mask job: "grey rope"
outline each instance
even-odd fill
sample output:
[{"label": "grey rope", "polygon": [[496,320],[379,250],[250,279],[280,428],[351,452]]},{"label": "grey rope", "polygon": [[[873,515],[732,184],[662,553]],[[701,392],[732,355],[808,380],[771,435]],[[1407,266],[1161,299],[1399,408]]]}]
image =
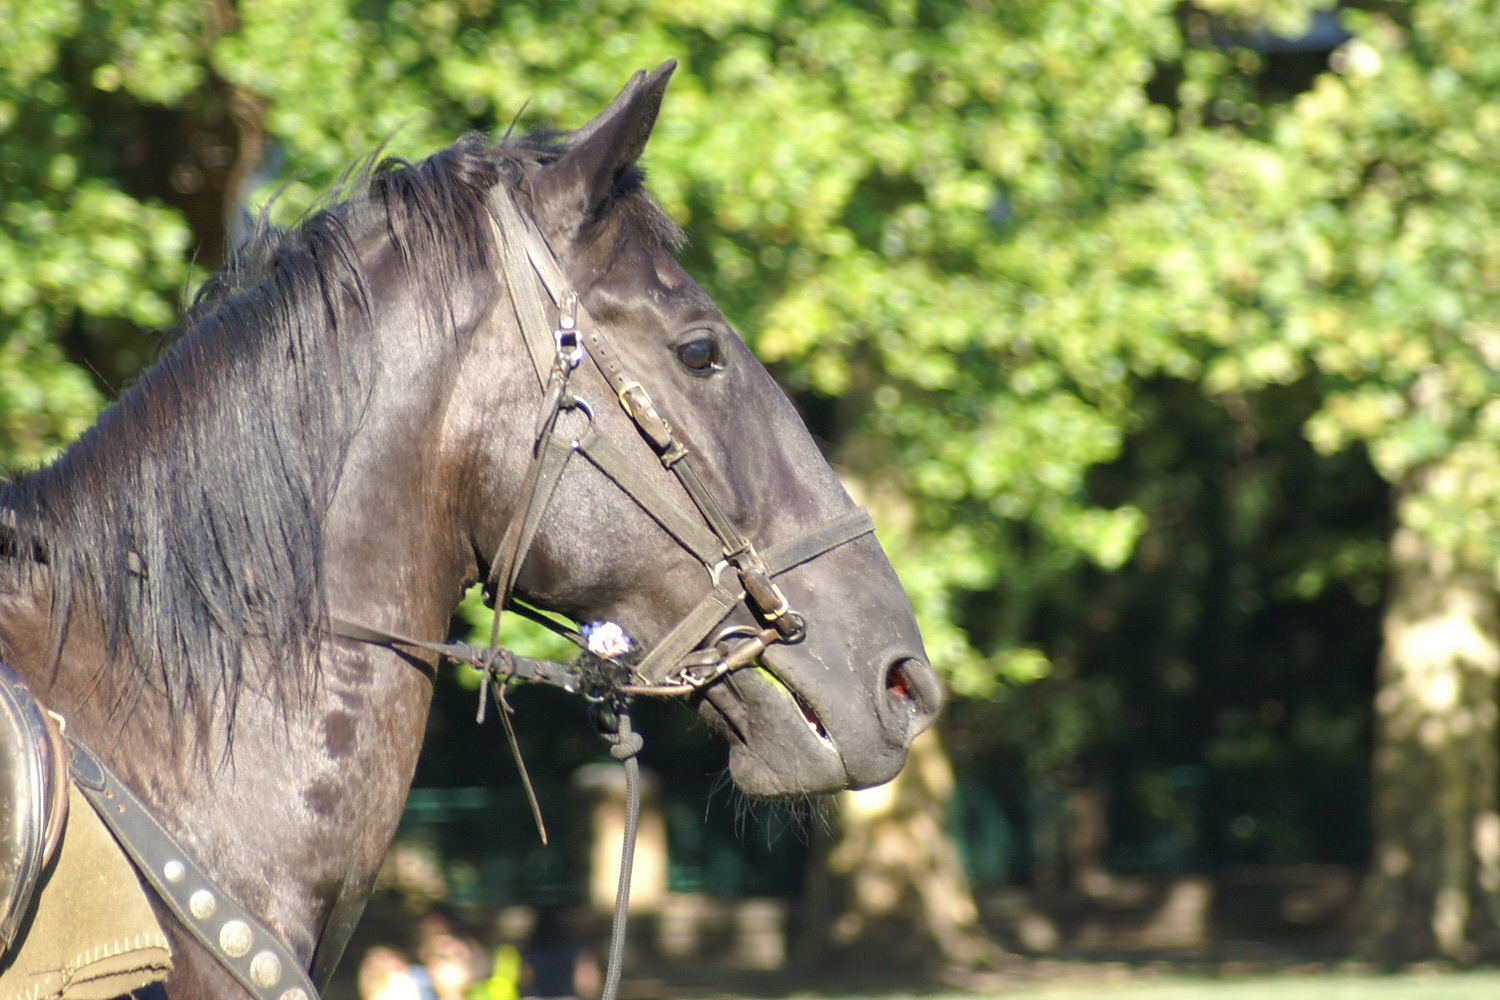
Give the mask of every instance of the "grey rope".
[{"label": "grey rope", "polygon": [[[622,970],[634,852],[639,820],[641,803],[638,755],[643,745],[641,736],[633,731],[628,711],[622,700],[609,711],[599,713],[595,722],[600,724],[600,735],[609,745],[611,756],[624,764],[626,784],[626,805],[620,874],[612,922],[606,974],[601,1000],[617,1000]],[[613,716],[614,729],[606,728],[607,716]]]}]

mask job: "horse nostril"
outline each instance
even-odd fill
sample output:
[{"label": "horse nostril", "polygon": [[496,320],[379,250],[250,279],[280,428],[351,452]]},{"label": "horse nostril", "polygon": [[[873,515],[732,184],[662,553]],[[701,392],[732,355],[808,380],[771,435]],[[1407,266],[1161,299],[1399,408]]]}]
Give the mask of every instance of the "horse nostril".
[{"label": "horse nostril", "polygon": [[881,699],[878,713],[889,733],[904,744],[931,725],[943,701],[941,686],[930,666],[922,659],[907,656],[898,658],[887,667],[885,674],[885,697]]},{"label": "horse nostril", "polygon": [[905,666],[910,660],[903,659],[894,664],[888,669],[886,677],[886,689],[901,699],[907,699],[911,697],[911,688],[905,670]]}]

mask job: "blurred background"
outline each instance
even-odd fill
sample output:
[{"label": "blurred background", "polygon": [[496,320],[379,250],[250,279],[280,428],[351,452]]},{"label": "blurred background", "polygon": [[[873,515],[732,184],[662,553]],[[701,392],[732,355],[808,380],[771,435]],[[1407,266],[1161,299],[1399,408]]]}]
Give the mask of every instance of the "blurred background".
[{"label": "blurred background", "polygon": [[[1500,523],[1500,4],[1478,0],[1195,0],[511,0],[0,0],[0,466],[29,467],[61,449],[169,342],[174,314],[261,208],[290,223],[374,152],[417,160],[468,132],[578,126],[639,68],[680,60],[647,160],[651,190],[692,238],[682,258],[791,394],[853,493],[872,509],[953,699],[893,786],[804,804],[748,803],[726,784],[723,747],[674,705],[643,708],[650,788],[629,973],[638,994],[819,975],[850,983],[972,978],[1047,957],[1254,963],[1482,964],[1500,961],[1500,628],[1495,605]],[[619,788],[578,706],[544,691],[518,693],[516,728],[554,838],[540,847],[505,740],[473,725],[474,678],[445,672],[402,831],[337,990],[374,997],[410,965],[426,968],[434,991],[513,997],[553,974],[564,992],[589,992],[600,908],[609,905]],[[459,633],[481,620],[471,603],[454,621]]]}]

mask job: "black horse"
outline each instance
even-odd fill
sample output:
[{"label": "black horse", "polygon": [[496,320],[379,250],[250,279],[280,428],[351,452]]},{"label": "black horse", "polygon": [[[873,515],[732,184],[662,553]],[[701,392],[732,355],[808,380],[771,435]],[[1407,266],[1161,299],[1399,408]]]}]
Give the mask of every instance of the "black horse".
[{"label": "black horse", "polygon": [[[731,742],[731,776],[751,794],[783,797],[888,781],[941,702],[908,602],[874,535],[858,528],[853,505],[783,394],[673,257],[683,237],[643,191],[638,166],[673,65],[634,77],[609,108],[573,135],[522,139],[494,148],[471,136],[417,164],[385,164],[357,183],[357,193],[286,230],[264,226],[200,292],[164,357],[53,465],[0,484],[0,656],[239,903],[280,937],[303,968],[329,968],[391,842],[421,745],[437,657],[354,640],[329,625],[344,618],[420,639],[441,640],[465,587],[476,581],[578,621],[613,620],[645,651],[694,631],[681,662],[718,666],[701,678],[677,670],[669,678]],[[177,962],[165,988],[172,997],[242,996],[243,988],[163,910]],[[607,443],[610,454],[539,474],[540,440]],[[631,480],[678,512],[644,508],[608,471],[610,458],[639,471]],[[523,330],[538,303],[561,333],[540,352]],[[676,471],[685,454],[712,511]],[[715,583],[728,606],[706,616],[698,609]]]}]

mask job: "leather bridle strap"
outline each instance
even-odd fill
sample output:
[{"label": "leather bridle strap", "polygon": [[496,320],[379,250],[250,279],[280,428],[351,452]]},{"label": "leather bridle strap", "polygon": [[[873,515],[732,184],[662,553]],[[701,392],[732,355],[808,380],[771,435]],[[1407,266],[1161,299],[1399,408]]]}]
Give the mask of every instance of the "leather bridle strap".
[{"label": "leather bridle strap", "polygon": [[573,452],[569,443],[557,437],[549,426],[537,446],[522,485],[522,502],[517,514],[511,521],[491,566],[487,587],[492,605],[496,612],[492,620],[490,638],[491,647],[498,646],[499,612],[508,604],[526,555],[530,551],[552,497]]},{"label": "leather bridle strap", "polygon": [[577,441],[576,449],[618,487],[628,495],[669,534],[706,566],[713,566],[721,557],[721,546],[716,536],[700,520],[694,519],[616,446],[591,426]]},{"label": "leather bridle strap", "polygon": [[155,892],[196,940],[257,1000],[316,1000],[319,993],[299,960],[271,930],[236,902],[154,818],[136,796],[85,744],[70,736],[70,771],[79,790],[87,798]]},{"label": "leather bridle strap", "polygon": [[[714,626],[721,622],[744,596],[745,591],[717,582],[707,595],[671,630],[652,649],[635,669],[650,684],[699,688],[734,669],[725,657],[706,665],[711,668],[706,673],[688,660],[688,655]],[[774,546],[765,553],[764,564],[768,574],[774,576],[875,530],[873,523],[865,508],[855,508],[838,518],[780,545]]]},{"label": "leather bridle strap", "polygon": [[553,661],[520,656],[497,646],[483,647],[461,641],[441,643],[424,641],[395,632],[334,616],[329,622],[331,632],[342,637],[370,644],[432,654],[472,666],[490,675],[550,685],[571,693],[578,693],[583,687],[581,675],[569,665]]},{"label": "leather bridle strap", "polygon": [[857,506],[836,518],[789,540],[771,546],[763,555],[768,572],[777,575],[864,535],[874,533],[875,527],[868,510]]}]

